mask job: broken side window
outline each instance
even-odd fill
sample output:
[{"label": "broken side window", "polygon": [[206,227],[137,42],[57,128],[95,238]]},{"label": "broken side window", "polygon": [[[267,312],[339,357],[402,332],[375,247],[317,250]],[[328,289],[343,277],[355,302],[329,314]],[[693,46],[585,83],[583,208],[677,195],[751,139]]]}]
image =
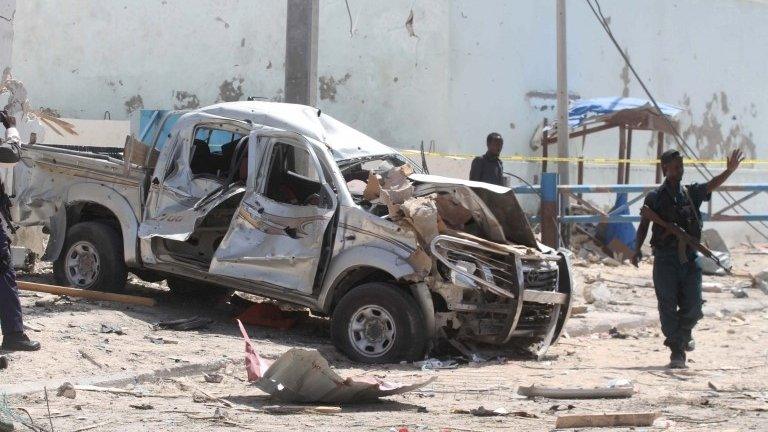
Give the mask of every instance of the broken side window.
[{"label": "broken side window", "polygon": [[200,127],[196,129],[192,149],[190,164],[191,171],[194,176],[214,176],[221,179],[226,179],[236,144],[244,135],[226,130],[207,127]]},{"label": "broken side window", "polygon": [[320,205],[321,181],[312,157],[306,149],[277,141],[272,148],[267,181],[264,196],[279,202],[296,205]]}]

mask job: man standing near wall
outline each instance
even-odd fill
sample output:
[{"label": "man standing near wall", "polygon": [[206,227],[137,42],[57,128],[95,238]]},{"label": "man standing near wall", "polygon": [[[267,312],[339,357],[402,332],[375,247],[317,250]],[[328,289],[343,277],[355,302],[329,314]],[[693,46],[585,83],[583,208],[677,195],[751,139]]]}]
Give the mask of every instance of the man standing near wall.
[{"label": "man standing near wall", "polygon": [[[654,256],[653,278],[662,330],[665,337],[665,344],[671,351],[669,368],[686,368],[686,351],[692,351],[694,347],[692,333],[694,326],[702,317],[702,270],[696,262],[696,250],[667,231],[661,225],[653,223],[651,242]],[[636,250],[631,262],[637,266],[642,256],[641,247],[646,237],[650,222],[648,209],[668,223],[675,224],[697,240],[701,240],[702,224],[699,208],[703,201],[710,201],[711,192],[723,184],[738,167],[743,158],[741,150],[735,150],[727,160],[727,167],[725,171],[704,184],[695,183],[685,186],[681,184],[684,171],[682,155],[676,150],[668,150],[662,154],[660,161],[665,180],[661,186],[647,195],[641,212],[642,218],[637,231]]]},{"label": "man standing near wall", "polygon": [[503,166],[502,162],[499,158],[503,145],[503,137],[498,133],[493,132],[488,135],[486,141],[487,147],[487,151],[484,155],[476,157],[472,162],[470,171],[469,180],[483,182],[504,186],[503,170]]},{"label": "man standing near wall", "polygon": [[[11,256],[9,239],[4,226],[0,226],[0,329],[3,335],[3,339],[0,350],[13,351],[35,351],[40,349],[40,344],[29,339],[24,332],[22,313]],[[6,138],[0,145],[0,166],[9,167],[19,161],[19,154],[11,148],[19,143],[19,135],[16,129],[16,122],[14,117],[8,115],[6,111],[0,111],[0,120],[6,130]],[[8,206],[9,202],[5,192],[5,186],[0,182],[0,205]],[[5,220],[5,225],[10,226],[11,220]],[[9,215],[10,211],[3,211],[4,215]]]}]

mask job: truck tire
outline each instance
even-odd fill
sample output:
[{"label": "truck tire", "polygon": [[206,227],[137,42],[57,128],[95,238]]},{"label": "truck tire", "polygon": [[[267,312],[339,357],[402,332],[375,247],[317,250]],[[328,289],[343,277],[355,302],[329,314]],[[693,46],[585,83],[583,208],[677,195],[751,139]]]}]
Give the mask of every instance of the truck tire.
[{"label": "truck tire", "polygon": [[53,264],[54,276],[58,283],[67,286],[83,289],[113,292],[118,292],[124,289],[127,279],[127,269],[124,259],[122,239],[117,231],[107,224],[96,222],[81,222],[69,228],[61,255]]},{"label": "truck tire", "polygon": [[427,347],[427,335],[422,315],[415,299],[398,287],[388,283],[374,282],[364,284],[352,289],[342,297],[333,312],[331,323],[331,336],[335,346],[353,361],[364,363],[394,363],[402,361],[415,361],[422,360]]}]

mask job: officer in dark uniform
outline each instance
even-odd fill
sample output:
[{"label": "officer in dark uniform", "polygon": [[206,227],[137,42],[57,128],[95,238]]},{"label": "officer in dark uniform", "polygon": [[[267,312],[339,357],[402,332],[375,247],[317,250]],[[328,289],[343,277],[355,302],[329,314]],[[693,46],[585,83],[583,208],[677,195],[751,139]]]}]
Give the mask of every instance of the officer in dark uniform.
[{"label": "officer in dark uniform", "polygon": [[[35,351],[40,349],[40,343],[30,340],[24,332],[21,307],[11,258],[10,241],[6,230],[6,226],[11,227],[10,213],[9,208],[10,202],[5,192],[5,186],[0,180],[0,206],[3,206],[2,213],[5,227],[0,225],[0,329],[3,335],[3,340],[0,349],[6,351]],[[17,131],[15,118],[0,110],[0,120],[6,130],[6,136],[0,145],[0,167],[12,167],[19,159],[18,145],[19,141],[19,135]]]},{"label": "officer in dark uniform", "polygon": [[501,135],[495,132],[488,135],[486,141],[487,147],[487,151],[484,155],[476,157],[472,162],[470,171],[469,180],[474,181],[484,182],[497,185],[504,186],[503,169],[503,164],[499,157],[503,146],[503,139]]},{"label": "officer in dark uniform", "polygon": [[[696,261],[696,251],[660,226],[653,224],[651,243],[654,255],[653,278],[662,330],[666,339],[664,343],[671,351],[669,368],[686,368],[686,351],[693,351],[692,329],[702,316],[701,270]],[[701,184],[695,183],[685,186],[681,184],[684,171],[683,160],[678,150],[668,150],[662,154],[660,161],[665,180],[661,186],[647,195],[644,204],[666,221],[676,224],[696,239],[701,239],[702,225],[699,208],[703,201],[710,200],[712,191],[721,186],[738,167],[743,158],[741,150],[735,150],[727,160],[727,169],[707,183]],[[650,221],[643,217],[637,231],[636,251],[631,263],[637,266],[642,256],[640,251],[647,234]]]}]

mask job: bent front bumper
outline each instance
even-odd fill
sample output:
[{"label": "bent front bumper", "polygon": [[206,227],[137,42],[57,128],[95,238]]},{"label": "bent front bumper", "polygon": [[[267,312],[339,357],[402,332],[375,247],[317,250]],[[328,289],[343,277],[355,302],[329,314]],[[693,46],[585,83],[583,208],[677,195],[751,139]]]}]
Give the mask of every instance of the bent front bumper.
[{"label": "bent front bumper", "polygon": [[570,314],[572,281],[569,260],[563,252],[543,253],[532,249],[444,235],[434,237],[430,245],[432,254],[439,262],[432,289],[445,300],[448,312],[438,313],[437,325],[454,334],[456,338],[498,345],[507,343],[516,338],[534,338],[541,341],[536,355],[542,356],[551,344],[558,339]]}]

